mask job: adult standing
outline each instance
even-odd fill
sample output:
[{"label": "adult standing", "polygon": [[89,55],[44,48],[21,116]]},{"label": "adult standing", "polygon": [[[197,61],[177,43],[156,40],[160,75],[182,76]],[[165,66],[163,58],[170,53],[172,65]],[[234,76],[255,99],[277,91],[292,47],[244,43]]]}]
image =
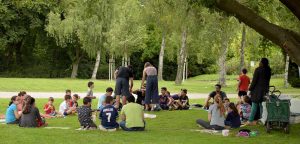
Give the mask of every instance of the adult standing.
[{"label": "adult standing", "polygon": [[271,76],[271,69],[269,66],[269,62],[267,58],[262,58],[261,60],[258,68],[256,68],[253,77],[252,82],[249,89],[252,103],[251,113],[247,125],[254,125],[253,121],[257,112],[258,106],[260,111],[260,117],[262,113],[262,104],[264,96],[268,93],[269,89],[269,85]]},{"label": "adult standing", "polygon": [[158,104],[159,100],[158,89],[157,69],[151,64],[152,63],[146,62],[144,66],[143,75],[142,79],[141,88],[144,84],[144,82],[147,76],[146,84],[146,88],[145,103],[145,109],[148,110],[151,108],[152,112],[154,109],[154,105]]},{"label": "adult standing", "polygon": [[[132,95],[131,94],[131,93],[133,85],[133,72],[131,64],[126,67],[122,66],[118,68],[115,72],[116,82],[115,89],[116,101],[115,108],[117,108],[118,109],[120,105],[120,99],[122,95],[122,104],[125,105],[127,100],[126,98]],[[130,85],[129,83],[130,80]]]}]

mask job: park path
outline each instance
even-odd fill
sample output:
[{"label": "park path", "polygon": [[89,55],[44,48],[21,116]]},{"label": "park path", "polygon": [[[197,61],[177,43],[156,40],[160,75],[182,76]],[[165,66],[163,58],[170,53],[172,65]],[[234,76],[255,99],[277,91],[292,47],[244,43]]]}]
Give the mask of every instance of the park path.
[{"label": "park path", "polygon": [[[38,98],[47,98],[51,97],[58,98],[63,98],[65,93],[63,92],[26,92],[33,97]],[[208,93],[189,93],[188,95],[190,99],[194,99],[205,98],[208,96]],[[18,94],[18,92],[17,92],[0,92],[0,98],[12,98],[10,97]],[[79,93],[73,92],[71,93],[75,94],[75,93],[82,97],[83,97],[87,94],[86,93],[78,92]],[[226,95],[230,98],[235,98],[238,96],[235,94],[228,94]],[[94,95],[98,97],[99,96],[103,94],[104,93],[94,93]]]}]

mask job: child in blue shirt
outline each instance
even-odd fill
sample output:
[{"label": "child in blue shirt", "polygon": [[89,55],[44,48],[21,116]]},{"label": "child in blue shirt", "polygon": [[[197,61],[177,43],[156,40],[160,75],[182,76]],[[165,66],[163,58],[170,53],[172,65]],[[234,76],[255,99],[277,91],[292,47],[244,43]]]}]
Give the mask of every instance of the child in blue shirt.
[{"label": "child in blue shirt", "polygon": [[116,108],[112,105],[113,103],[113,97],[109,96],[107,96],[105,100],[105,106],[101,111],[99,117],[100,120],[101,118],[101,125],[99,126],[100,130],[106,131],[109,130],[116,130],[116,128],[119,128],[119,124],[116,121],[116,120],[118,117],[118,112]]},{"label": "child in blue shirt", "polygon": [[17,124],[19,123],[19,119],[21,116],[22,115],[18,113],[17,107],[18,103],[19,105],[20,97],[16,96],[13,96],[11,99],[10,104],[9,102],[9,107],[7,108],[6,115],[6,123],[9,124]]},{"label": "child in blue shirt", "polygon": [[106,89],[106,93],[105,94],[100,96],[98,101],[98,105],[97,108],[101,111],[105,105],[105,100],[107,96],[112,96],[113,90],[111,87],[109,87]]}]

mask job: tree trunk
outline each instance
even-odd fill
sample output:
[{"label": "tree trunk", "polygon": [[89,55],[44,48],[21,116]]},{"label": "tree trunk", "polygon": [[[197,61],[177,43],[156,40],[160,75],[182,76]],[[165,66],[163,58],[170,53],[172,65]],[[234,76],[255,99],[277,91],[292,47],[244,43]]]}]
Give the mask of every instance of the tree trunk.
[{"label": "tree trunk", "polygon": [[163,80],[163,64],[164,58],[165,44],[165,34],[163,34],[162,39],[160,52],[159,57],[159,61],[158,76],[158,80]]},{"label": "tree trunk", "polygon": [[100,61],[101,51],[99,50],[98,49],[97,54],[95,65],[91,79],[96,79],[97,73],[99,67]]},{"label": "tree trunk", "polygon": [[285,70],[285,75],[284,84],[285,88],[288,88],[288,76],[289,62],[289,57],[290,56],[286,55],[286,59]]},{"label": "tree trunk", "polygon": [[177,62],[178,66],[177,69],[177,73],[175,83],[177,85],[181,85],[182,81],[183,69],[184,60],[186,53],[185,55],[186,51],[186,46],[187,32],[185,28],[182,33],[182,40],[181,44],[182,43],[180,51],[177,59],[178,59]]},{"label": "tree trunk", "polygon": [[242,26],[242,39],[240,49],[240,65],[239,69],[238,74],[241,72],[244,67],[245,63],[244,59],[245,55],[245,49],[244,51],[246,40],[246,28],[244,24]]},{"label": "tree trunk", "polygon": [[254,12],[250,9],[239,3],[235,0],[216,0],[216,4],[218,8],[227,12],[234,15],[235,17],[249,26],[265,37],[272,41],[274,43],[281,47],[290,57],[292,59],[299,65],[300,65],[300,36],[299,34],[295,32],[281,27],[271,23],[266,20]]},{"label": "tree trunk", "polygon": [[229,41],[225,31],[223,31],[222,41],[221,48],[221,54],[220,52],[221,56],[219,58],[219,66],[220,70],[219,75],[219,84],[223,86],[226,86],[226,61],[227,53],[228,41]]},{"label": "tree trunk", "polygon": [[80,62],[79,59],[75,61],[74,61],[72,65],[72,71],[71,78],[76,78],[78,73],[78,69],[79,63]]},{"label": "tree trunk", "polygon": [[77,47],[76,49],[75,47],[75,56],[74,56],[71,54],[68,55],[71,57],[72,61],[72,69],[71,78],[75,78],[77,77],[79,64],[82,58],[81,49]]},{"label": "tree trunk", "polygon": [[300,79],[300,66],[298,66],[299,77]]}]

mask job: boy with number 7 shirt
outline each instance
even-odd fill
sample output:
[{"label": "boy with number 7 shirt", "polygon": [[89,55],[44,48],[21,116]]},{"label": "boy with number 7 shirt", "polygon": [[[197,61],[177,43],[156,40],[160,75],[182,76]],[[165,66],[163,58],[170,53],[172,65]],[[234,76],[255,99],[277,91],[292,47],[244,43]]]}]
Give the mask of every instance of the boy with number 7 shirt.
[{"label": "boy with number 7 shirt", "polygon": [[105,100],[105,106],[101,111],[99,117],[100,120],[101,118],[101,124],[99,126],[100,130],[107,131],[115,131],[118,127],[119,129],[119,125],[116,121],[116,120],[118,117],[118,112],[116,108],[112,105],[113,103],[113,97],[111,96],[107,96]]}]

